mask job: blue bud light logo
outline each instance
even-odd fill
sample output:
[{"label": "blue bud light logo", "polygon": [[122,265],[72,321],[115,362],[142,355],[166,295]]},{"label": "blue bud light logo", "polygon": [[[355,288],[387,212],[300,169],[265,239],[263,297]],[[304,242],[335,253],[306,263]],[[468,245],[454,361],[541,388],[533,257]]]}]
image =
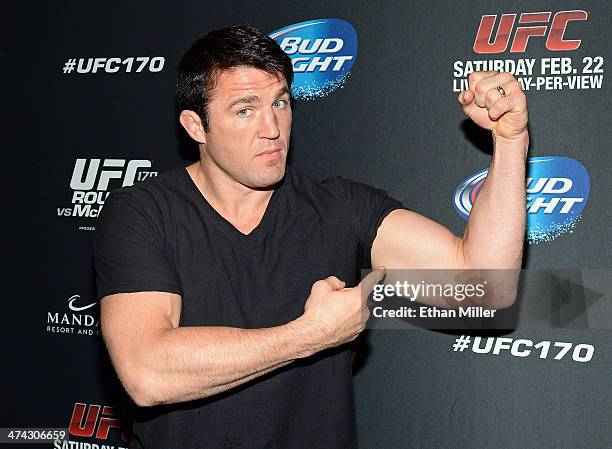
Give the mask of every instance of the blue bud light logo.
[{"label": "blue bud light logo", "polygon": [[[538,243],[551,241],[567,232],[572,232],[588,199],[590,188],[589,176],[585,168],[579,161],[566,157],[548,156],[528,158],[526,191],[527,209],[527,239],[529,243]],[[456,189],[454,193],[454,206],[456,211],[463,219],[467,220],[473,204],[486,179],[488,168],[474,174],[462,182]]]},{"label": "blue bud light logo", "polygon": [[292,86],[292,94],[294,98],[309,100],[326,96],[334,90],[341,87],[346,83],[357,54],[357,34],[352,25],[342,19],[321,19],[303,22],[279,29],[270,35],[291,58],[294,71],[294,80]]}]

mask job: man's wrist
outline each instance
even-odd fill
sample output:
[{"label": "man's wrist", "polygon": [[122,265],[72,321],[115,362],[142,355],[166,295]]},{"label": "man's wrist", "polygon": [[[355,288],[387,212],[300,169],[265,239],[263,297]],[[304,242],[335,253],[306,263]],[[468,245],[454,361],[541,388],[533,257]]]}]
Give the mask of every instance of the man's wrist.
[{"label": "man's wrist", "polygon": [[520,153],[526,160],[529,144],[529,135],[527,130],[524,131],[511,138],[505,137],[492,133],[492,135],[494,146],[494,154],[506,156],[510,154],[515,154],[520,151]]},{"label": "man's wrist", "polygon": [[519,133],[511,137],[507,137],[497,134],[493,131],[491,132],[493,139],[496,144],[511,145],[524,145],[529,143],[529,134],[527,128]]},{"label": "man's wrist", "polygon": [[297,358],[303,358],[308,357],[320,351],[326,347],[322,343],[323,339],[323,333],[317,324],[303,315],[287,324],[295,336],[298,343],[298,351]]}]

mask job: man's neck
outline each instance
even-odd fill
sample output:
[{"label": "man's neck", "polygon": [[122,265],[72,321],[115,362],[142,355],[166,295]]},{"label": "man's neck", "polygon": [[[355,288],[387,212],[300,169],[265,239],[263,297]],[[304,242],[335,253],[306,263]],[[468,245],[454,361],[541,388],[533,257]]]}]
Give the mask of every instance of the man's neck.
[{"label": "man's neck", "polygon": [[273,192],[273,189],[267,190],[259,190],[250,188],[238,182],[214,164],[202,159],[187,167],[187,171],[205,199],[218,213],[241,232],[247,234],[257,227],[263,216]]}]

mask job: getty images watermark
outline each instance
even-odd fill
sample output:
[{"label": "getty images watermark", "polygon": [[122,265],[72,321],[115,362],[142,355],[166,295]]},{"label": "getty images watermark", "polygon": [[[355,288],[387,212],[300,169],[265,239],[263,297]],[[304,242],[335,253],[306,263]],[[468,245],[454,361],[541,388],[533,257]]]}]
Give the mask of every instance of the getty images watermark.
[{"label": "getty images watermark", "polygon": [[498,310],[511,307],[516,299],[520,270],[386,270],[385,278],[369,290],[362,290],[363,296],[368,295],[368,306],[371,313],[368,327],[396,327],[402,323],[409,323],[428,328],[453,328],[478,327],[497,327],[498,322],[483,323],[483,320],[496,318]]},{"label": "getty images watermark", "polygon": [[[416,283],[399,280],[392,284],[378,284],[373,287],[372,300],[379,303],[387,297],[400,297],[411,301],[439,303],[443,299],[447,305],[452,305],[448,300],[453,300],[459,303],[464,301],[469,302],[476,299],[481,300],[485,295],[486,279],[479,283],[470,284],[458,283],[431,283],[423,281]],[[373,309],[373,315],[377,318],[385,317],[398,318],[408,317],[413,318],[419,317],[424,318],[489,317],[494,316],[496,309],[488,309],[483,306],[459,306],[455,309],[451,308],[442,308],[435,306],[430,307],[422,306],[417,309],[405,306],[387,309],[380,305],[375,305]]]},{"label": "getty images watermark", "polygon": [[[612,316],[612,269],[581,270],[545,270],[539,269],[505,270],[410,270],[387,269],[385,276],[379,283],[362,289],[362,299],[367,302],[371,315],[366,327],[373,329],[407,329],[411,328],[444,329],[509,330],[519,328],[548,329],[561,328],[584,329],[612,329],[612,321],[608,317]],[[363,271],[362,278],[366,277],[369,272]]]}]

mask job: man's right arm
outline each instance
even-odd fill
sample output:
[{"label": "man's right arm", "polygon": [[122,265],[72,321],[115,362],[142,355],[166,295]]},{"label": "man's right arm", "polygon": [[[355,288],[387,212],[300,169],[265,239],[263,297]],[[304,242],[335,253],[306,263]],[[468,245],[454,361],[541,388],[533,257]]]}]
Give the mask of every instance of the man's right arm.
[{"label": "man's right arm", "polygon": [[307,357],[319,351],[351,341],[362,331],[369,314],[361,286],[369,293],[385,273],[380,270],[371,274],[355,288],[344,288],[344,283],[335,277],[316,282],[305,305],[304,314],[297,319],[281,326],[258,329],[247,329],[217,326],[195,327],[178,327],[182,299],[177,294],[160,292],[121,293],[107,296],[101,300],[101,324],[103,336],[115,369],[127,392],[138,405],[143,406],[187,401],[213,395],[235,387],[287,364],[296,359]]}]

